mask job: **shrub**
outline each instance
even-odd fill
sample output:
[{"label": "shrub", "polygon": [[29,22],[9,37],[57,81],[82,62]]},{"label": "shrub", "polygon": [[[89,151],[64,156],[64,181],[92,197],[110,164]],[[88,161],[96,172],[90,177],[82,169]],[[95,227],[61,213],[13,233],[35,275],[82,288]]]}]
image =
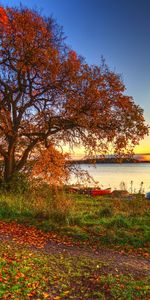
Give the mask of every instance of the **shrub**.
[{"label": "shrub", "polygon": [[7,182],[5,182],[1,184],[1,188],[2,190],[11,192],[17,194],[23,194],[29,191],[30,187],[30,184],[28,179],[26,175],[27,174],[21,173],[15,172],[17,173],[14,173],[10,180]]},{"label": "shrub", "polygon": [[10,208],[7,202],[5,201],[1,201],[0,204],[0,217],[5,217],[10,216],[11,213]]},{"label": "shrub", "polygon": [[48,199],[46,198],[50,197],[51,193],[52,193],[52,189],[50,188],[49,184],[45,182],[40,180],[41,179],[32,179],[30,183],[31,191],[32,189],[32,194],[35,196],[42,197],[44,199]]}]

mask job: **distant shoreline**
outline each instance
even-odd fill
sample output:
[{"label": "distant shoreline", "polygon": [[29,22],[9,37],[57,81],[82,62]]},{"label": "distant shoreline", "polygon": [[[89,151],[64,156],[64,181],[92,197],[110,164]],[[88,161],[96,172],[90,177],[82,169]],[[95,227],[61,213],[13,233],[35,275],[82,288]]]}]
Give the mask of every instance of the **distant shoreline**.
[{"label": "distant shoreline", "polygon": [[150,163],[150,161],[130,160],[119,161],[109,160],[100,160],[96,159],[94,160],[91,159],[87,160],[70,160],[70,163],[73,164],[131,164],[129,163],[133,164],[137,164],[146,163],[144,164]]}]

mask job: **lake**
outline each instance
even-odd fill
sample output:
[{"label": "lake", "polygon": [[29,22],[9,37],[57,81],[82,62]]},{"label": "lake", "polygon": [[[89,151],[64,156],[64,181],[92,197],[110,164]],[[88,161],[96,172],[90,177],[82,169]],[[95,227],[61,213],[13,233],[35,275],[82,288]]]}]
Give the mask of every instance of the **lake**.
[{"label": "lake", "polygon": [[[150,163],[141,163],[135,164],[137,163],[118,164],[114,163],[112,164],[106,163],[108,164],[94,164],[96,165],[88,164],[81,164],[80,166],[83,170],[87,170],[89,174],[93,177],[95,181],[98,181],[101,188],[104,188],[111,187],[113,191],[113,189],[122,189],[123,185],[122,183],[124,183],[126,188],[130,193],[131,191],[131,187],[133,192],[138,192],[141,186],[141,182],[143,182],[143,192],[145,192],[150,191]],[[72,178],[71,182],[74,183],[76,179]]]}]

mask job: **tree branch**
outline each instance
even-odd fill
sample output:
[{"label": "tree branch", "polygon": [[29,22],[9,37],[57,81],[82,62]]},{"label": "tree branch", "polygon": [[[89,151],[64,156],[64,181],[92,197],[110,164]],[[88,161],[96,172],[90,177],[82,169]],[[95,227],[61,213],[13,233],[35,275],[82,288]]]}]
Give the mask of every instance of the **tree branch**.
[{"label": "tree branch", "polygon": [[35,140],[31,142],[25,150],[22,157],[19,162],[16,166],[16,171],[18,171],[22,169],[26,162],[29,154],[30,152],[34,147],[38,141],[38,139],[35,139]]},{"label": "tree branch", "polygon": [[1,144],[0,146],[0,153],[5,159],[7,155],[7,153],[3,148]]}]

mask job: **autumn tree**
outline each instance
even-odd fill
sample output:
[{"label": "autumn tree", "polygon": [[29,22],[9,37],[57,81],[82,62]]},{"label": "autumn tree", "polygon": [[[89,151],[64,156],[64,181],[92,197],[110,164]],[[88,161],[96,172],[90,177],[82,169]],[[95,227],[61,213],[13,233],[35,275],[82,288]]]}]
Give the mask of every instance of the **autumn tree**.
[{"label": "autumn tree", "polygon": [[[103,151],[107,149],[109,143],[113,143],[114,152],[119,153],[131,146],[135,145],[147,134],[148,129],[144,122],[143,111],[139,106],[135,104],[132,98],[124,94],[125,87],[122,81],[118,75],[108,69],[104,64],[100,66],[90,66],[65,44],[60,26],[59,28],[52,18],[43,18],[37,12],[24,8],[6,8],[1,7],[0,10],[0,153],[4,166],[3,176],[5,181],[9,180],[14,173],[23,169],[26,164],[28,159],[32,159],[36,154],[36,150],[40,146],[44,150],[52,145],[53,147],[67,143],[73,146],[78,144],[83,145],[88,152],[94,150]],[[55,151],[50,155],[56,155]]]}]

